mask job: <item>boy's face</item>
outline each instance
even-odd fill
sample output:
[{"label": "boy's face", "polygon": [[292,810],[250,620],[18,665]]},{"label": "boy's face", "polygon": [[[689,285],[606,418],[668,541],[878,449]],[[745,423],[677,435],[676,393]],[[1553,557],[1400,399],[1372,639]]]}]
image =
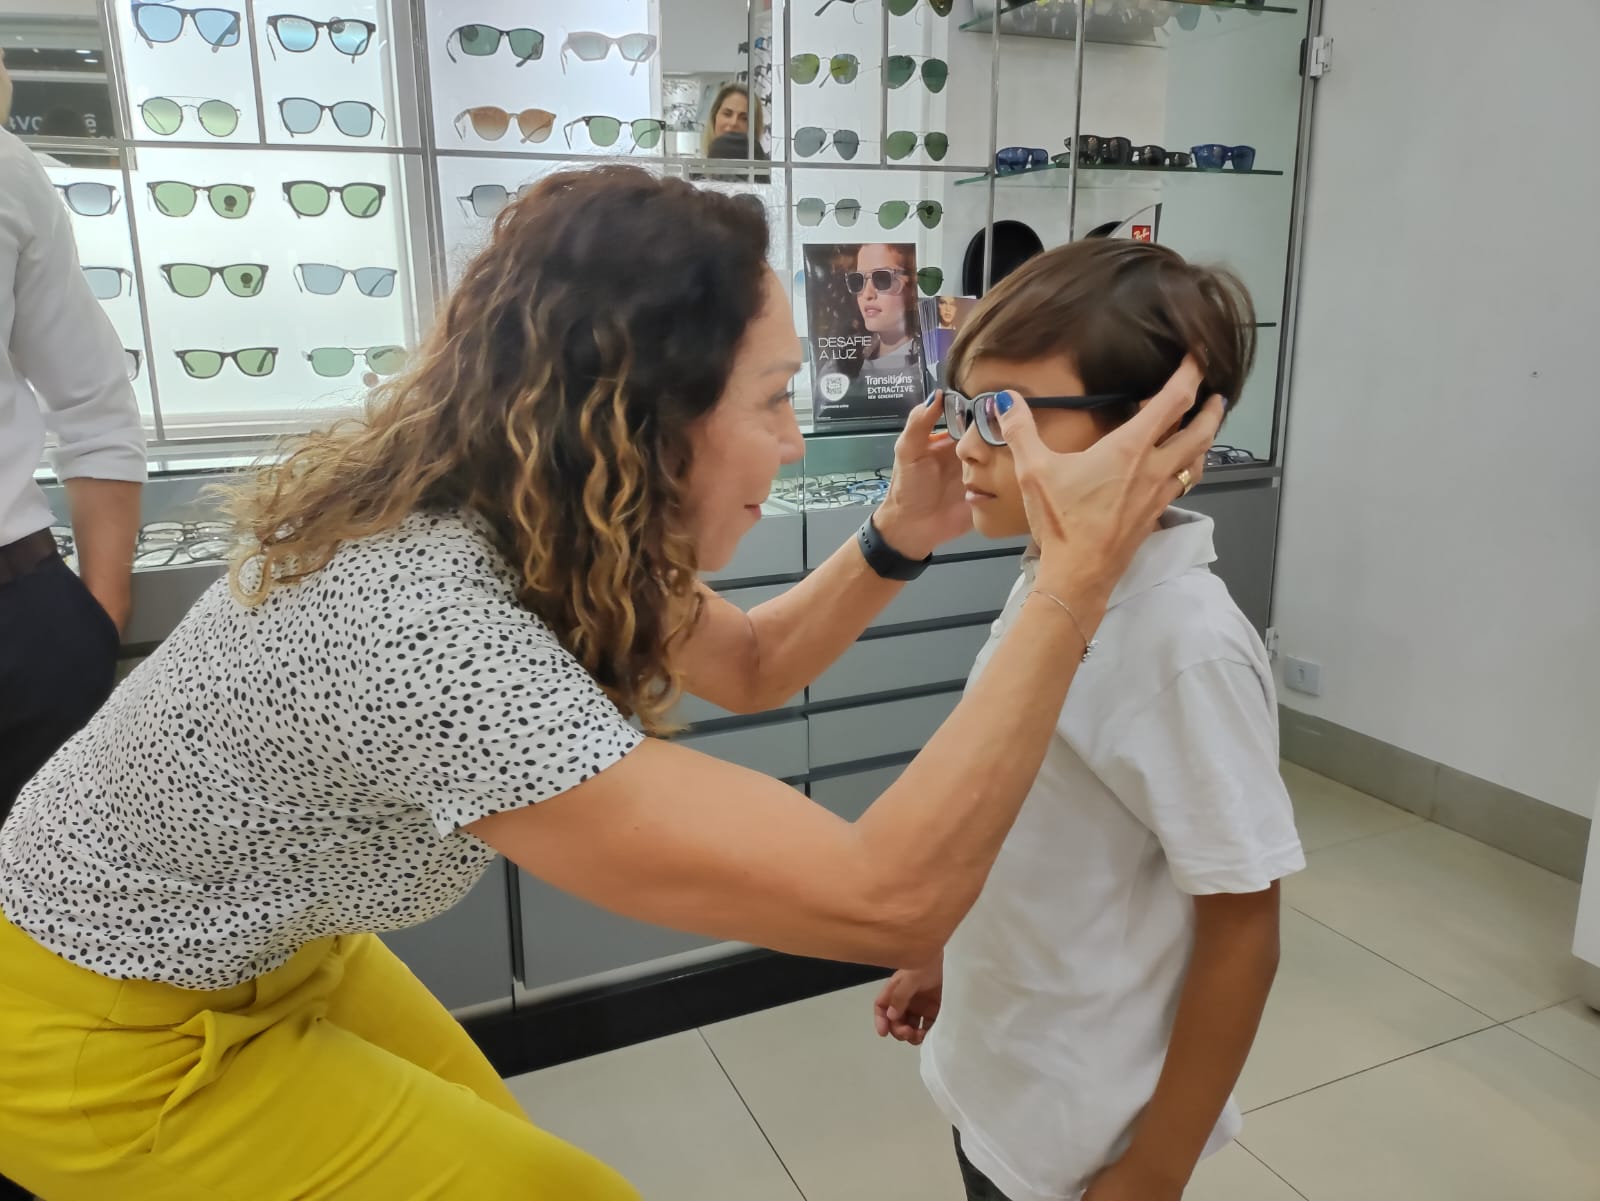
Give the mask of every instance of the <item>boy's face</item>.
[{"label": "boy's face", "polygon": [[[976,529],[988,538],[1024,536],[1030,531],[1009,448],[993,448],[983,441],[974,426],[962,437],[957,448],[963,471],[963,478]],[[1028,361],[977,359],[968,367],[961,391],[968,396],[1008,390],[1027,396],[1080,396],[1086,391],[1070,359],[1062,356]],[[1052,450],[1063,453],[1081,451],[1097,442],[1105,430],[1088,411],[1032,410],[1041,440]]]}]

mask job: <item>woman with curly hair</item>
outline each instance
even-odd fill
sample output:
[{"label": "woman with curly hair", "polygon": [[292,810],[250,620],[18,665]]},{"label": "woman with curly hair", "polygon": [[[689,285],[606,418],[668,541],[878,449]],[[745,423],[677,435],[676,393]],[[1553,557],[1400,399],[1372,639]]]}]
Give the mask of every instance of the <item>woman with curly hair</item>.
[{"label": "woman with curly hair", "polygon": [[243,546],[229,573],[25,790],[0,843],[0,1170],[52,1201],[445,1198],[615,1201],[637,1195],[614,1171],[533,1126],[466,1034],[372,934],[425,921],[465,895],[498,853],[552,885],[629,917],[794,952],[896,966],[928,959],[974,900],[1035,773],[1076,665],[1135,546],[1197,468],[1217,424],[1217,406],[1171,437],[1200,376],[1188,367],[1136,419],[1083,455],[1054,456],[1038,441],[1026,405],[1007,393],[990,410],[1009,438],[1042,552],[1036,595],[943,730],[859,821],[846,823],[779,782],[655,737],[684,689],[739,712],[780,703],[841,655],[936,546],[969,526],[953,443],[933,430],[939,406],[921,409],[900,438],[889,496],[860,532],[803,583],[747,615],[707,590],[698,574],[723,567],[756,521],[778,469],[804,452],[787,387],[800,359],[783,287],[768,266],[765,218],[746,204],[628,167],[553,175],[504,212],[407,372],[384,387],[363,419],[304,437],[232,495]]}]

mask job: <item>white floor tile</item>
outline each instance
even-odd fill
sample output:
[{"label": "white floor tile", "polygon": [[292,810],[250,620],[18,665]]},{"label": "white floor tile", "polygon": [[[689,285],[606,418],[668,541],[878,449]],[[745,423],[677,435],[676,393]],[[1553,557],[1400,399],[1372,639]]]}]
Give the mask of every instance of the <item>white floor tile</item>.
[{"label": "white floor tile", "polygon": [[1282,929],[1283,956],[1269,1005],[1236,1095],[1247,1111],[1493,1024],[1486,1017],[1307,917],[1291,910],[1284,913]]},{"label": "white floor tile", "polygon": [[649,1201],[705,1201],[712,1198],[737,1198],[741,1201],[801,1201],[799,1193],[699,1034],[690,1032],[512,1079],[508,1085],[538,1125],[592,1153],[622,1172]]},{"label": "white floor tile", "polygon": [[954,1157],[950,1129],[921,1086],[917,1050],[875,1036],[870,1005],[881,986],[874,983],[706,1028],[704,1034],[809,1201],[962,1201],[964,1195]]},{"label": "white floor tile", "polygon": [[1600,1076],[1600,1015],[1579,999],[1529,1016],[1511,1024],[1512,1029],[1596,1076]]},{"label": "white floor tile", "polygon": [[1496,1027],[1251,1114],[1242,1142],[1310,1201],[1511,1201],[1594,1201],[1600,1194],[1600,1080],[1506,1029]]},{"label": "white floor tile", "polygon": [[1291,763],[1285,762],[1281,765],[1283,778],[1292,798],[1302,845],[1307,852],[1419,824],[1422,818]]},{"label": "white floor tile", "polygon": [[1570,999],[1577,992],[1570,943],[1576,909],[1577,884],[1430,823],[1313,852],[1308,870],[1285,881],[1286,902],[1501,1022]]},{"label": "white floor tile", "polygon": [[1233,1145],[1202,1161],[1184,1195],[1184,1201],[1301,1201],[1299,1195],[1252,1155],[1238,1145]]}]

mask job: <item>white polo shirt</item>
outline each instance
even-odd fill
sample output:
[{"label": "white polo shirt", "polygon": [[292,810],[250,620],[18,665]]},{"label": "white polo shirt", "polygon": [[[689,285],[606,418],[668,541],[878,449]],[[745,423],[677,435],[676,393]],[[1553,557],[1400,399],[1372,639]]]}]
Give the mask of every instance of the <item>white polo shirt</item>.
[{"label": "white polo shirt", "polygon": [[[979,899],[946,948],[943,1006],[922,1055],[924,1081],[962,1139],[967,1156],[1013,1201],[1076,1200],[1096,1172],[1123,1152],[1162,1068],[1193,942],[1195,895],[1257,892],[1305,865],[1280,769],[1275,691],[1264,646],[1207,565],[1215,559],[1210,518],[1173,509],[1145,543],[1112,596],[1094,657],[1078,670],[1044,763]],[[1035,563],[1025,559],[1021,577],[973,670],[976,680],[1032,587]],[[1207,1148],[1215,1152],[1239,1133],[1241,1114],[1230,1100]]]}]

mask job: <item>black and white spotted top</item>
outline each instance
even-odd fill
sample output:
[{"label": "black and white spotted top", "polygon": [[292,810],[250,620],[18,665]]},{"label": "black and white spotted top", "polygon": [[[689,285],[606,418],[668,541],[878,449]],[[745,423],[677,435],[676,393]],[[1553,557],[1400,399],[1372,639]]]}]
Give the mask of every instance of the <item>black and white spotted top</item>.
[{"label": "black and white spotted top", "polygon": [[55,953],[102,975],[213,990],[244,982],[283,964],[303,944],[329,934],[393,930],[434,917],[463,897],[494,859],[491,850],[460,828],[482,817],[554,797],[615,763],[643,740],[543,623],[516,603],[509,568],[474,515],[417,515],[391,531],[343,546],[326,566],[252,610],[239,605],[221,581],[204,594],[167,641],[132,673],[97,716],[26,786],[0,838],[0,907],[11,922]]}]

